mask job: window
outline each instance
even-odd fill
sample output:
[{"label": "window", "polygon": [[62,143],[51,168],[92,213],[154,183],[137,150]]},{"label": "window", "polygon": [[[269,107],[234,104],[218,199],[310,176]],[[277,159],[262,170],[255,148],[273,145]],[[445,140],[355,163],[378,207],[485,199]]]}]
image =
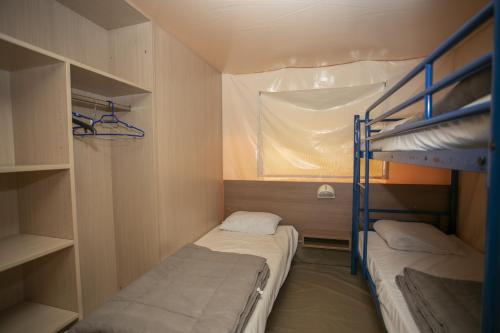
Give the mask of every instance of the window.
[{"label": "window", "polygon": [[[271,177],[306,178],[331,178],[352,177],[353,161],[353,118],[355,114],[363,114],[366,109],[380,94],[384,88],[384,83],[373,84],[351,87],[280,92],[261,92],[260,97],[258,169],[259,176]],[[376,177],[382,177],[383,169],[382,162],[372,163],[371,176]]]}]

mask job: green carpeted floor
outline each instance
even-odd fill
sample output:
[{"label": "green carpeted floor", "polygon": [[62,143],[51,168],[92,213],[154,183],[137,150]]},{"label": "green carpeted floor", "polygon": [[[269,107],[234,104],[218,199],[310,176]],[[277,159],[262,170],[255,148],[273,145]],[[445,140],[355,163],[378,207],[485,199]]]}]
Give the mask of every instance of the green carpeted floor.
[{"label": "green carpeted floor", "polygon": [[340,251],[299,248],[296,255],[288,277],[279,294],[267,323],[266,333],[297,333],[302,332],[313,333],[386,332],[381,319],[377,316],[374,304],[366,284],[359,274],[355,276],[350,275],[349,260],[349,253]]}]

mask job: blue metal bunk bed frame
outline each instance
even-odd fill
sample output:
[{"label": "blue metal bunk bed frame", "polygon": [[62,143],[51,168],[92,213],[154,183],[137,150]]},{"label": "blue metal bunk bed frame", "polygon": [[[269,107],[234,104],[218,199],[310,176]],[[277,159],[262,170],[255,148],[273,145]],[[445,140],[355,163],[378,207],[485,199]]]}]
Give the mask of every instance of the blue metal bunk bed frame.
[{"label": "blue metal bunk bed frame", "polygon": [[[368,231],[377,218],[371,218],[371,214],[410,214],[414,216],[430,216],[439,221],[443,215],[448,217],[448,233],[455,233],[458,184],[458,171],[488,172],[487,195],[488,193],[483,296],[481,328],[482,333],[500,332],[500,210],[497,206],[500,202],[500,25],[500,16],[494,14],[500,7],[500,0],[494,0],[468,21],[433,52],[367,109],[363,119],[356,115],[354,119],[354,155],[352,241],[351,274],[357,274],[359,256],[358,234],[362,216],[363,246],[361,267],[363,276],[367,281],[379,313],[380,307],[374,282],[367,268],[367,253]],[[385,209],[369,209],[370,177],[370,159],[397,162],[452,169],[449,209],[445,212],[408,211]],[[370,142],[432,127],[436,124],[490,112],[491,130],[489,146],[483,149],[467,149],[422,151],[380,152],[370,150]],[[486,67],[492,67],[493,81],[491,102],[486,102],[436,116],[432,116],[432,100],[433,94]],[[494,50],[437,82],[433,83],[433,66],[434,62],[483,24],[493,18],[494,28]],[[421,72],[425,72],[425,90],[379,116],[371,118],[370,113],[382,103]],[[392,130],[380,133],[371,127],[376,123],[400,120],[389,117],[424,99],[424,120],[402,125]],[[363,185],[361,181],[361,159],[364,159],[365,172]],[[363,190],[363,208],[361,208],[361,190]],[[364,143],[362,139],[362,123],[364,127]]]}]

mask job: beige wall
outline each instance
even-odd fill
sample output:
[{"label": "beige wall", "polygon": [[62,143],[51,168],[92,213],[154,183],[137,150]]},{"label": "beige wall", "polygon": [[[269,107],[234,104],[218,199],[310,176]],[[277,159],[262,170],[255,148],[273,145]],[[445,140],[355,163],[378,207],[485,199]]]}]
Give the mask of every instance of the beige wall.
[{"label": "beige wall", "polygon": [[154,32],[155,52],[155,109],[156,109],[158,172],[160,253],[162,258],[172,253],[183,245],[200,237],[220,221],[222,202],[222,181],[221,74],[208,65],[170,35],[157,27]]},{"label": "beige wall", "polygon": [[459,203],[458,212],[457,235],[468,244],[477,249],[484,252],[486,218],[487,192],[486,188],[487,174],[483,174],[466,172],[461,172],[459,180]]}]

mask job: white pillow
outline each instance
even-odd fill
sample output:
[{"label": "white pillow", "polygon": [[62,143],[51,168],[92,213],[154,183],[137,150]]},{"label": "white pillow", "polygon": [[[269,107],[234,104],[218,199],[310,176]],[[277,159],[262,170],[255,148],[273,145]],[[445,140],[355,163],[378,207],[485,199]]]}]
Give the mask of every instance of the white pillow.
[{"label": "white pillow", "polygon": [[228,216],[219,227],[219,229],[223,230],[259,234],[274,234],[280,221],[283,219],[279,216],[271,213],[263,212],[256,212],[238,211]]},{"label": "white pillow", "polygon": [[464,255],[459,247],[451,238],[435,227],[427,223],[409,222],[402,222],[387,220],[380,220],[375,223],[373,227],[379,236],[384,239],[389,247],[396,250],[420,252],[426,252],[436,254],[453,254]]}]

